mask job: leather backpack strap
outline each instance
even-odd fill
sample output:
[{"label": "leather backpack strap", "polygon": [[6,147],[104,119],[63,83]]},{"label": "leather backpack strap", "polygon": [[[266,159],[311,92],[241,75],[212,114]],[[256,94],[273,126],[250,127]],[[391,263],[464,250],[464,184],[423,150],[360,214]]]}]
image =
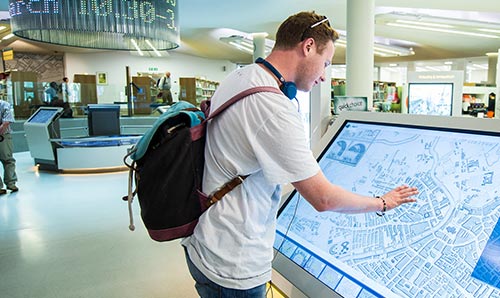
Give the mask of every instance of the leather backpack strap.
[{"label": "leather backpack strap", "polygon": [[[222,105],[207,117],[205,121],[208,121],[214,118],[220,114],[230,106],[235,103],[244,98],[250,95],[260,92],[269,92],[279,94],[283,94],[282,91],[277,88],[269,86],[262,86],[258,87],[253,87],[243,91],[237,94],[230,99]],[[209,207],[218,201],[222,199],[225,195],[231,191],[243,182],[249,175],[241,176],[243,175],[239,175],[234,178],[221,186],[211,193],[208,197],[207,203],[207,207]]]},{"label": "leather backpack strap", "polygon": [[230,99],[227,101],[207,117],[206,121],[210,120],[214,118],[220,114],[226,109],[233,104],[242,99],[250,95],[261,92],[268,92],[280,94],[283,94],[282,91],[275,87],[267,86],[262,86],[258,87],[253,87],[243,91],[235,95]]}]

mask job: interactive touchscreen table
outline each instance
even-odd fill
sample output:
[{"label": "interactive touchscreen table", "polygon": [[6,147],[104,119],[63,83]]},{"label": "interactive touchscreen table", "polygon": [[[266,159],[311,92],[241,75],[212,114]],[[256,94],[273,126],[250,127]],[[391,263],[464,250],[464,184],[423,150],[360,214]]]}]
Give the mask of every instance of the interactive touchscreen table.
[{"label": "interactive touchscreen table", "polygon": [[418,203],[408,204],[388,212],[381,218],[374,213],[353,215],[315,211],[299,193],[293,192],[284,202],[279,212],[275,244],[276,256],[272,266],[282,275],[309,297],[466,297],[500,297],[500,120],[378,113],[344,112],[336,121],[324,141],[318,160],[323,171],[330,181],[352,191],[369,196],[381,195],[403,183],[419,188]]}]

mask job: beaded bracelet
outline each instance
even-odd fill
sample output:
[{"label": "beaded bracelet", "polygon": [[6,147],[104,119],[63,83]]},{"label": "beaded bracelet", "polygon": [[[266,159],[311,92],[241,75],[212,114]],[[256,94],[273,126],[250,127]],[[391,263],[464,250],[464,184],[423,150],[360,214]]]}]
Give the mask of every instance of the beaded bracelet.
[{"label": "beaded bracelet", "polygon": [[376,215],[380,216],[384,216],[386,211],[387,211],[387,207],[385,199],[381,196],[376,196],[376,198],[380,198],[382,200],[383,204],[383,206],[382,211],[378,211],[377,210]]}]

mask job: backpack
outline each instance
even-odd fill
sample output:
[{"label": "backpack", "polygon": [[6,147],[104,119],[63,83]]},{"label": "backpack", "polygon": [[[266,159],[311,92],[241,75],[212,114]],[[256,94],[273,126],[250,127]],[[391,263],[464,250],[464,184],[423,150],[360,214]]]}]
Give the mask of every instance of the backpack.
[{"label": "backpack", "polygon": [[[128,196],[122,198],[128,201],[128,205],[130,221],[129,230],[135,230],[132,212],[132,205],[133,197],[137,195],[141,211],[141,217],[151,238],[157,241],[168,241],[188,236],[192,234],[201,214],[230,191],[242,183],[247,176],[238,175],[208,195],[202,192],[201,188],[204,166],[204,154],[206,127],[208,121],[219,115],[227,108],[241,99],[257,92],[265,92],[282,93],[279,89],[272,87],[254,87],[241,92],[233,97],[209,115],[209,101],[202,102],[200,109],[185,101],[180,101],[171,106],[166,112],[159,117],[153,125],[130,150],[124,158],[124,163],[129,169]],[[132,186],[135,182],[135,190],[132,191]]]}]

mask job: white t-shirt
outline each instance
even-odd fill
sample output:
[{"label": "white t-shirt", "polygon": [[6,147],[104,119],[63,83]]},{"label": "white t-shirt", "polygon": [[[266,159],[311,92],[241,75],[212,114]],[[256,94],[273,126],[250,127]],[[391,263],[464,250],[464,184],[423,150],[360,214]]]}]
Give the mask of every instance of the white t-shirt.
[{"label": "white t-shirt", "polygon": [[[251,174],[242,184],[226,195],[202,215],[193,235],[183,240],[182,244],[186,246],[191,260],[209,279],[224,287],[240,289],[249,289],[271,280],[271,263],[273,256],[276,217],[281,195],[280,184],[299,181],[312,177],[319,172],[319,167],[312,153],[308,147],[303,125],[295,103],[282,94],[266,93],[258,93],[242,99],[209,123],[205,148],[205,166],[203,184],[203,191],[208,194],[237,175]],[[274,77],[257,64],[253,64],[244,68],[236,70],[223,81],[212,98],[211,108],[212,112],[234,95],[249,88],[257,86],[279,87]]]}]

